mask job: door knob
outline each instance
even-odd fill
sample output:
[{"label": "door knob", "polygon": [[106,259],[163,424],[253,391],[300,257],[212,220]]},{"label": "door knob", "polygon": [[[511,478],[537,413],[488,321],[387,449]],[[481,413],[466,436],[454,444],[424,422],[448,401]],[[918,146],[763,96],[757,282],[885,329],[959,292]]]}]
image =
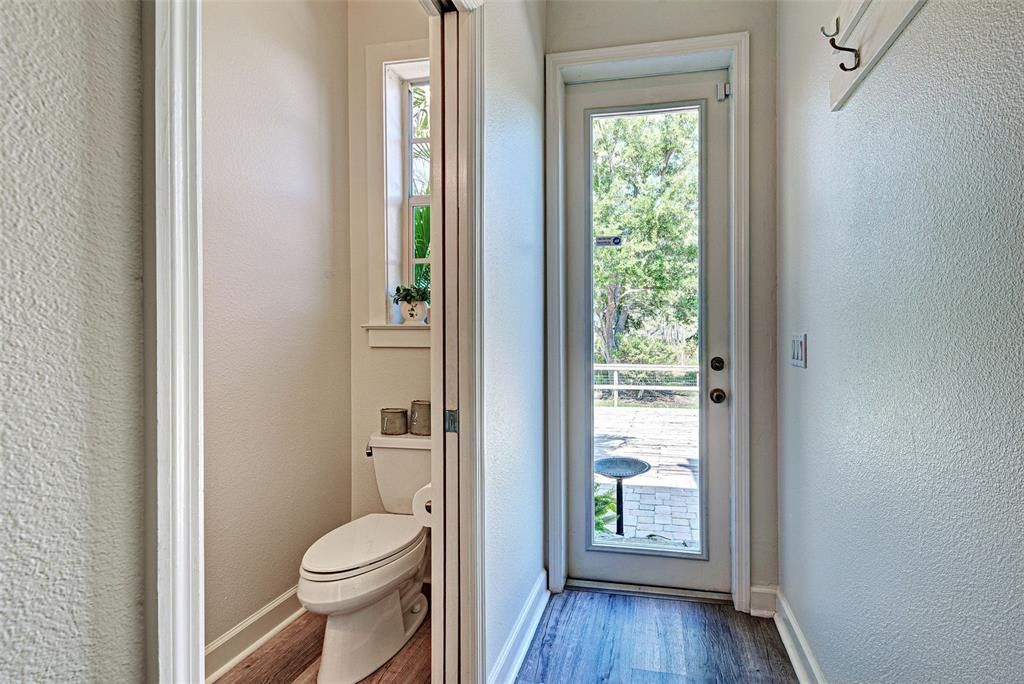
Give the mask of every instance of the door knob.
[{"label": "door knob", "polygon": [[725,391],[720,388],[715,388],[710,391],[709,396],[710,400],[716,404],[721,403],[725,400],[727,396]]}]

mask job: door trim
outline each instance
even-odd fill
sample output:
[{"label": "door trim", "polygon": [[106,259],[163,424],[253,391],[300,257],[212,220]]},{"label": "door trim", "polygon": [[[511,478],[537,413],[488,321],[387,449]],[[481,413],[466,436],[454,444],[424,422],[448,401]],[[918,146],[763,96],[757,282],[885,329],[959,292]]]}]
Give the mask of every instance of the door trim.
[{"label": "door trim", "polygon": [[484,579],[484,519],[483,366],[483,316],[481,310],[484,286],[481,268],[483,245],[481,232],[483,223],[482,191],[483,175],[483,15],[486,10],[482,1],[456,3],[458,10],[458,133],[457,174],[458,178],[459,290],[458,342],[459,346],[459,512],[458,625],[459,651],[458,674],[454,681],[481,682],[486,681]]},{"label": "door trim", "polygon": [[730,121],[730,381],[731,386],[730,449],[731,582],[733,606],[742,613],[750,611],[749,319],[749,36],[748,32],[551,54],[546,57],[547,311],[547,556],[550,592],[562,592],[567,580],[567,459],[566,439],[567,397],[565,245],[565,101],[567,85],[594,81],[728,68],[732,87]]},{"label": "door trim", "polygon": [[154,3],[144,3],[145,123],[145,283],[147,498],[146,588],[147,680],[163,682],[205,681],[203,549],[203,366],[202,300],[200,3],[181,0]]}]

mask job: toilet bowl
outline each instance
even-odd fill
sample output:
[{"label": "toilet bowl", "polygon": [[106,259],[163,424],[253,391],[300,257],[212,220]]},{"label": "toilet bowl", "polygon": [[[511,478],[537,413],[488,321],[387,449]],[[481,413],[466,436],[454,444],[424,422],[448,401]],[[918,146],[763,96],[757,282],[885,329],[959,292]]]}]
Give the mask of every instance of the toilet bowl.
[{"label": "toilet bowl", "polygon": [[366,677],[400,650],[422,623],[428,611],[426,597],[421,593],[426,565],[427,532],[411,515],[391,514],[371,514],[335,529],[313,544],[302,559],[297,596],[306,610],[328,616],[318,679],[319,684],[350,684]]},{"label": "toilet bowl", "polygon": [[399,651],[425,620],[429,603],[422,592],[428,561],[429,532],[423,525],[424,515],[412,516],[412,504],[415,493],[429,484],[429,438],[384,438],[376,435],[370,439],[378,485],[387,513],[369,514],[332,530],[311,545],[301,560],[297,596],[306,610],[328,616],[318,678],[319,684],[352,684],[371,674]]}]

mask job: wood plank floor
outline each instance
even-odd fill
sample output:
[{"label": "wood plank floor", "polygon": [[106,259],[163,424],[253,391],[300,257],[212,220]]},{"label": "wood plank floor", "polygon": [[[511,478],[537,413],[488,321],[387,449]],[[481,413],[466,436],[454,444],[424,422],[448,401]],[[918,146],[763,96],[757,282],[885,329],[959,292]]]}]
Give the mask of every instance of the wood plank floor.
[{"label": "wood plank floor", "polygon": [[642,684],[759,682],[764,684],[798,681],[773,621],[739,613],[727,605],[574,590],[568,590],[550,600],[517,678],[517,684],[559,684],[600,682]]},{"label": "wood plank floor", "polygon": [[[307,612],[219,679],[217,684],[315,684],[319,669],[326,617]],[[359,684],[426,684],[430,682],[431,650],[430,615],[400,652]]]}]

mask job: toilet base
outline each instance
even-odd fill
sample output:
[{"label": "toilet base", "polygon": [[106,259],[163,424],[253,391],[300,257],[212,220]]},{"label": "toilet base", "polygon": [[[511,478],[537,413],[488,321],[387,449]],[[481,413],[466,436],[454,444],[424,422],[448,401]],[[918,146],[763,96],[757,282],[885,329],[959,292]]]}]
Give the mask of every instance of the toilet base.
[{"label": "toilet base", "polygon": [[422,581],[410,581],[404,586],[365,608],[352,613],[328,616],[317,684],[354,684],[372,673],[398,652],[422,624],[428,612],[427,598],[420,592]]}]

